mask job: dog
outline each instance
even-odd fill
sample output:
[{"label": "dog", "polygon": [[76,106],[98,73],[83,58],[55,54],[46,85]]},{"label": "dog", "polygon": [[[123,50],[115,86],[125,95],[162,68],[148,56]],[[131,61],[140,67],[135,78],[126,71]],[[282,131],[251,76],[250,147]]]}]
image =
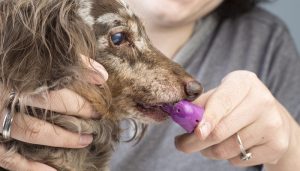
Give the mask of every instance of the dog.
[{"label": "dog", "polygon": [[[153,46],[147,36],[142,23],[122,0],[0,0],[0,41],[1,82],[3,89],[0,105],[3,109],[9,106],[15,115],[23,113],[46,120],[71,131],[83,134],[94,134],[93,143],[84,149],[69,149],[48,147],[24,143],[13,139],[7,140],[1,139],[2,144],[12,152],[17,152],[29,159],[41,162],[51,166],[61,171],[69,170],[80,171],[108,170],[109,161],[115,144],[119,142],[121,133],[120,122],[125,119],[133,120],[136,126],[136,132],[144,128],[145,124],[160,122],[168,119],[168,114],[161,110],[162,105],[177,102],[184,99],[191,101],[198,97],[202,92],[202,86],[180,66],[166,57]],[[53,112],[32,107],[26,105],[27,100],[42,94],[45,100],[51,90],[58,90],[64,88],[68,88],[86,99],[101,116],[101,119],[85,119],[63,115]],[[110,75],[105,85],[99,85],[90,84],[85,76],[90,71],[83,63],[82,54],[102,64]],[[9,95],[13,89],[15,96],[10,102]]]}]

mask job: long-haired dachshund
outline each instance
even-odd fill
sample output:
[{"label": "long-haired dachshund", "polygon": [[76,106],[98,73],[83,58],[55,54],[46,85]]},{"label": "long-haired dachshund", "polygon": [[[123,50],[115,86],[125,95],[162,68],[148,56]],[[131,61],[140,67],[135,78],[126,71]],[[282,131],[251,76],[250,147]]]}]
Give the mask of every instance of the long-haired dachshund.
[{"label": "long-haired dachshund", "polygon": [[[0,74],[3,91],[1,95],[0,106],[4,108],[10,107],[14,115],[23,113],[40,118],[74,132],[94,135],[93,143],[84,149],[73,149],[55,148],[29,144],[12,139],[8,140],[2,139],[2,143],[11,151],[17,152],[30,159],[45,163],[59,170],[87,171],[108,169],[108,164],[115,143],[119,141],[121,130],[119,122],[124,119],[133,120],[137,123],[147,124],[153,121],[163,121],[169,116],[159,108],[162,104],[173,103],[183,99],[194,100],[202,91],[201,85],[196,81],[179,66],[166,57],[156,49],[151,44],[139,19],[134,15],[123,1],[119,0],[0,0],[0,61],[1,67]],[[81,119],[75,117],[62,115],[52,112],[32,107],[26,106],[26,100],[35,96],[43,94],[45,99],[51,90],[56,90],[68,87],[84,98],[103,116],[99,120]],[[90,57],[103,65],[109,73],[108,83],[102,86],[91,84],[87,80],[86,75],[89,70],[84,64],[82,55]],[[15,98],[9,100],[9,96],[12,91],[15,92]],[[136,131],[143,125],[137,124]]]}]

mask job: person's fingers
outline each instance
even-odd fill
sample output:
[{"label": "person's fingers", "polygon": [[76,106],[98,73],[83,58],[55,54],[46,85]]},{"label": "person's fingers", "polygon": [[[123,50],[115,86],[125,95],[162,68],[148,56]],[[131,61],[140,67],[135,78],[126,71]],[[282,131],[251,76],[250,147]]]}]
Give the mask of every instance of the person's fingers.
[{"label": "person's fingers", "polygon": [[195,104],[204,107],[208,100],[215,91],[217,89],[213,88],[215,89],[212,89],[202,94],[196,99],[192,102]]},{"label": "person's fingers", "polygon": [[[240,138],[247,152],[252,154],[253,157],[247,161],[241,161],[239,156],[234,157],[229,160],[229,162],[236,166],[242,166],[240,167],[251,166],[261,164],[271,164],[271,165],[275,164],[282,158],[284,154],[288,153],[289,148],[291,141],[290,137],[290,133],[287,133],[290,126],[286,120],[286,118],[282,117],[281,113],[276,113],[276,111],[269,106],[267,108],[269,109],[267,113],[262,113],[258,121],[254,125],[253,123],[254,130],[248,130],[252,132],[252,136],[246,133],[243,133],[243,137]],[[256,139],[261,137],[261,140],[254,145],[249,145],[247,141],[252,141],[249,139]],[[261,136],[254,137],[258,134]],[[265,155],[270,154],[272,155]]]},{"label": "person's fingers", "polygon": [[[242,72],[242,74],[229,74],[223,81],[221,85],[217,88],[209,91],[198,98],[194,103],[205,107],[204,118],[196,128],[193,134],[184,134],[176,137],[175,142],[177,149],[187,153],[196,152],[204,149],[208,147],[221,142],[231,136],[236,132],[244,127],[254,121],[255,117],[251,112],[255,109],[249,110],[248,102],[243,102],[246,98],[250,91],[250,87],[247,85],[242,88],[237,87],[242,86],[248,82],[242,83],[236,80],[242,80],[235,77],[241,77],[249,74]],[[213,127],[212,128],[211,123],[213,123]],[[207,135],[211,133],[213,135]],[[237,105],[239,107],[236,109]],[[204,138],[209,137],[206,139]]]},{"label": "person's fingers", "polygon": [[185,133],[186,134],[179,135],[175,137],[175,145],[176,149],[185,153],[191,153],[196,152],[201,150],[201,148],[199,146],[200,142],[201,143],[199,139],[195,134]]},{"label": "person's fingers", "polygon": [[[31,171],[55,171],[57,170],[53,168],[44,164],[28,160],[19,154],[17,153],[12,153],[7,151],[3,145],[0,145],[0,167],[7,169],[7,170],[16,171],[30,170]],[[1,171],[1,168],[0,169]]]},{"label": "person's fingers", "polygon": [[[197,146],[199,143],[199,139],[193,134],[188,133],[180,135],[176,137],[175,138],[175,145],[177,149],[186,153],[196,152],[195,151],[194,149],[198,149]],[[194,99],[193,103],[200,106],[204,106],[209,98],[214,93],[215,89],[213,89],[206,92],[204,93],[199,97],[195,100]]]},{"label": "person's fingers", "polygon": [[[201,124],[200,124],[195,128],[194,133],[190,135],[188,134],[182,136],[176,137],[178,138],[176,142],[179,149],[189,153],[192,152],[197,152],[214,145],[222,142],[227,139],[246,126],[252,123],[253,123],[256,118],[256,116],[252,113],[256,113],[255,109],[251,109],[251,106],[249,106],[249,100],[245,99],[239,106],[239,107],[234,109],[231,113],[220,121],[211,132],[209,136],[204,140],[201,141],[201,134],[200,130]],[[234,123],[236,124],[231,124]]]},{"label": "person's fingers", "polygon": [[43,95],[46,97],[43,97],[39,95],[28,98],[25,103],[26,105],[40,108],[48,110],[57,112],[58,113],[63,113],[67,115],[72,115],[77,116],[83,118],[98,118],[102,115],[100,114],[95,112],[91,105],[82,97],[76,93],[68,89],[64,88],[59,90],[53,91],[48,92],[50,93]]},{"label": "person's fingers", "polygon": [[[93,73],[91,73],[90,78],[93,78],[89,80],[96,82],[94,83],[98,84],[96,83],[101,84],[103,83],[103,79],[106,80],[108,79],[108,74],[104,67],[99,63],[92,59],[86,56],[82,55],[81,54],[82,60],[86,65],[87,67],[93,71],[96,71]],[[103,78],[100,77],[102,76]]]},{"label": "person's fingers", "polygon": [[221,84],[212,94],[208,100],[205,105],[204,119],[200,122],[199,126],[200,132],[199,137],[202,141],[207,137],[219,122],[231,112],[233,111],[235,107],[239,105],[245,98],[251,90],[251,82],[257,77],[252,73],[244,71],[237,71],[239,72],[234,72],[225,77]]},{"label": "person's fingers", "polygon": [[[261,137],[265,138],[269,135],[261,135],[266,132],[261,130],[268,130],[268,127],[271,127],[277,123],[281,118],[274,114],[271,119],[269,114],[264,112],[266,107],[268,112],[272,112],[272,107],[267,106],[267,105],[256,98],[257,96],[255,92],[251,92],[245,100],[226,117],[218,123],[218,124],[215,128],[203,143],[201,143],[201,147],[198,147],[203,149],[207,147],[211,146],[211,144],[217,144],[203,151],[205,155],[208,151],[211,154],[206,156],[211,156],[215,153],[223,153],[222,152],[227,153],[225,149],[229,147],[230,145],[234,144],[234,135],[239,132],[241,136],[246,136],[246,138],[250,137],[254,140]],[[233,157],[235,151],[234,150],[230,152],[229,151],[226,159]],[[195,130],[196,135],[199,135],[199,130]],[[225,154],[221,154],[220,156],[224,157]],[[257,143],[260,143],[257,139]],[[251,106],[256,106],[255,108]],[[219,155],[214,155],[217,157]],[[276,122],[275,124],[272,122]]]},{"label": "person's fingers", "polygon": [[37,118],[27,115],[15,114],[11,130],[11,137],[14,139],[32,144],[36,144],[56,147],[73,148],[82,148],[87,146],[91,143],[93,139],[92,135],[83,134],[82,135],[68,131],[58,126],[53,125],[45,121],[37,119]]},{"label": "person's fingers", "polygon": [[[262,111],[258,111],[258,109],[252,107],[254,104],[254,106],[258,106],[259,105],[257,101],[253,101],[253,98],[249,94],[248,98],[244,99],[239,106],[234,109],[231,113],[220,121],[211,132],[209,136],[199,145],[198,150],[203,149],[212,145],[220,143],[227,139],[231,136],[235,134],[235,133],[256,121],[258,119],[258,115],[257,114]],[[195,134],[199,137],[201,136],[200,127],[199,125],[195,130],[194,133]]]},{"label": "person's fingers", "polygon": [[[222,142],[214,145],[201,151],[201,154],[211,159],[224,160],[230,159],[241,154],[237,137],[237,134],[235,134],[230,137]],[[257,146],[266,143],[266,139],[265,134],[262,130],[267,129],[265,125],[262,122],[258,121],[261,123],[254,123],[245,128],[241,129],[238,133],[245,149],[249,149],[255,146]]]},{"label": "person's fingers", "polygon": [[[32,96],[25,101],[24,103],[29,106],[37,107],[43,109],[54,111],[58,113],[63,113],[69,115],[77,116],[83,118],[98,118],[102,115],[95,112],[90,104],[82,97],[76,93],[68,89],[64,88],[59,90],[51,91],[48,93],[44,93],[41,95]],[[103,84],[108,77],[108,75],[104,67],[92,59],[82,55],[82,59],[87,66],[92,71],[87,73],[88,81],[95,84]]]},{"label": "person's fingers", "polygon": [[[200,151],[198,146],[199,144],[199,138],[193,134],[187,133],[185,134],[180,135],[176,137],[175,138],[175,145],[177,149],[186,153],[192,153],[190,152]],[[204,106],[209,98],[214,93],[215,89],[212,89],[205,93],[204,93],[194,101],[192,102],[195,104],[200,106]]]},{"label": "person's fingers", "polygon": [[[270,164],[275,163],[278,161],[277,158],[277,151],[272,148],[271,146],[259,145],[261,146],[256,146],[247,150],[247,153],[251,153],[252,154],[252,158],[249,160],[244,160],[246,161],[241,160],[240,155],[236,156],[235,157],[228,160],[231,164],[237,167],[243,167],[259,165],[268,163]],[[265,155],[267,154],[273,154],[271,155]]]}]

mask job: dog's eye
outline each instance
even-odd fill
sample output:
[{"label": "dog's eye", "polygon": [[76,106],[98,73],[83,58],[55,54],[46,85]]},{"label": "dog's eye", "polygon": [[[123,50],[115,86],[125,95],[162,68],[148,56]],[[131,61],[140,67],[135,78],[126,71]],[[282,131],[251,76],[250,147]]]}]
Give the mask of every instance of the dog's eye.
[{"label": "dog's eye", "polygon": [[125,42],[126,41],[126,37],[125,33],[121,32],[117,32],[119,33],[116,33],[112,35],[111,36],[111,40],[114,45],[118,46]]}]

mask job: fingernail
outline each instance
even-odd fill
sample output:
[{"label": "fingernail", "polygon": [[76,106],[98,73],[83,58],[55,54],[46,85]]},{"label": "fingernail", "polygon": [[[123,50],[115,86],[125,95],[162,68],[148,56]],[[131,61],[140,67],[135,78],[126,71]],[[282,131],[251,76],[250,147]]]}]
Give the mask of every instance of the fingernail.
[{"label": "fingernail", "polygon": [[201,135],[203,139],[206,139],[210,132],[211,126],[208,122],[205,122],[200,125],[200,129]]},{"label": "fingernail", "polygon": [[81,135],[79,140],[79,144],[82,146],[86,146],[90,144],[91,144],[92,140],[93,142],[93,137],[90,135],[84,134],[86,135]]},{"label": "fingernail", "polygon": [[95,69],[103,76],[104,80],[107,80],[108,78],[108,74],[104,67],[102,65],[95,61],[91,61],[91,64],[94,68]]}]

